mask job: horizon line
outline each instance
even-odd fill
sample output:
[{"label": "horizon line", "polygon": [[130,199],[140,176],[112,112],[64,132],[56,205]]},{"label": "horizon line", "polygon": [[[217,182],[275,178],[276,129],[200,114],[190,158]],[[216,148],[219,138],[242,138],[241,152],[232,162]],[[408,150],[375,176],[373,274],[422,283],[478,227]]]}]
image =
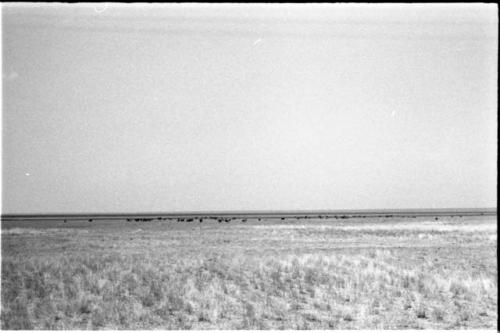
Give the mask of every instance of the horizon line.
[{"label": "horizon line", "polygon": [[282,215],[301,214],[337,214],[368,213],[459,213],[479,213],[484,212],[493,213],[497,213],[497,207],[483,207],[479,208],[404,208],[398,209],[390,208],[368,209],[344,209],[322,210],[217,210],[195,211],[164,211],[142,212],[55,212],[33,213],[2,213],[0,218],[19,217],[25,217],[78,216],[127,216],[174,215],[250,215],[258,214],[271,215],[284,214]]}]

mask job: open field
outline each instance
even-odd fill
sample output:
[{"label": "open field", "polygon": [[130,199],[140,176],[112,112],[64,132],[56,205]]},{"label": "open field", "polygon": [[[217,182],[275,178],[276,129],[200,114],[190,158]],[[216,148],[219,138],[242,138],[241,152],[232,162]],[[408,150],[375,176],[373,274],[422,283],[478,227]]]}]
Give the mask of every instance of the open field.
[{"label": "open field", "polygon": [[91,223],[80,221],[2,221],[2,262],[1,319],[2,329],[356,329],[402,329],[411,328],[458,329],[463,328],[496,329],[498,284],[496,259],[497,239],[496,216],[440,217],[437,221],[434,217],[284,220],[250,219],[219,223],[211,220],[189,222],[153,221],[149,222],[95,221]]}]

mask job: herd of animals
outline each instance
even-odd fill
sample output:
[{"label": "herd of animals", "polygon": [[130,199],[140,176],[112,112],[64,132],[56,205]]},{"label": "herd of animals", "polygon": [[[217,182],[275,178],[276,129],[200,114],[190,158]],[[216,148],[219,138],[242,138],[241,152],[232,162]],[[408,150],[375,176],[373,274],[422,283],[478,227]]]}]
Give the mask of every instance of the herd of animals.
[{"label": "herd of animals", "polygon": [[[178,218],[173,218],[178,222],[193,222],[197,221],[201,223],[205,220],[215,220],[220,223],[224,222],[228,223],[234,220],[239,220],[242,222],[247,222],[247,218],[220,217],[211,216],[213,217],[200,217]],[[129,222],[150,222],[156,219],[154,218],[127,218],[126,221]],[[172,218],[167,218],[157,217],[156,220],[167,220]],[[340,218],[348,218],[348,216],[344,215],[337,217]],[[312,218],[307,216],[305,217],[297,217],[297,219],[304,218]],[[327,216],[320,216],[317,218],[327,218]],[[262,220],[262,218],[257,218],[258,222]],[[280,220],[285,220],[285,217],[281,217]]]},{"label": "herd of animals", "polygon": [[[224,222],[228,223],[234,220],[239,220],[242,222],[247,222],[247,218],[225,217],[210,216],[208,217],[176,217],[178,218],[168,217],[144,218],[145,217],[137,218],[126,218],[126,222],[151,222],[154,220],[175,220],[178,222],[193,222],[197,221],[201,223],[205,220],[215,220],[220,223]],[[382,217],[389,218],[396,217],[396,215],[383,215],[377,216],[355,215],[321,215],[317,216],[295,216],[296,220],[303,219],[309,219],[314,218],[325,219],[329,218],[342,219],[355,218],[378,217]],[[410,215],[408,216],[397,216],[399,217],[416,218],[416,215]],[[276,219],[285,220],[285,217],[275,217]],[[95,219],[88,219],[88,222],[93,222]],[[260,222],[263,218],[255,218]],[[67,223],[68,219],[64,219],[64,223]],[[440,218],[436,217],[434,218],[436,221]],[[463,217],[460,214],[459,217]]]}]

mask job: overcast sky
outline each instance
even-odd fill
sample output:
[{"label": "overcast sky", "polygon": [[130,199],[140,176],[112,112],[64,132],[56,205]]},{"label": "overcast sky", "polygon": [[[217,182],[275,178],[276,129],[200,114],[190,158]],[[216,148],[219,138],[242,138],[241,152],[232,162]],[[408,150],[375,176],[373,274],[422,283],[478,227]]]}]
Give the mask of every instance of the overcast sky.
[{"label": "overcast sky", "polygon": [[497,5],[207,5],[58,5],[3,5],[2,213],[87,212],[143,212],[156,211],[449,208],[496,207],[497,89]]}]

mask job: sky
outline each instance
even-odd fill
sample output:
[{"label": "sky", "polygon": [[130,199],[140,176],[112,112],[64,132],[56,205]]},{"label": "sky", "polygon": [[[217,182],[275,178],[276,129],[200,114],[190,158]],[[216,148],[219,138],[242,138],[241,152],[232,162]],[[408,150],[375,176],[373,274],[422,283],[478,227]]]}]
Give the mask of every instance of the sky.
[{"label": "sky", "polygon": [[180,4],[175,5],[3,4],[2,15],[2,213],[178,212],[183,211],[396,209],[496,207],[498,24],[496,4],[349,5],[345,4],[302,5]]}]

